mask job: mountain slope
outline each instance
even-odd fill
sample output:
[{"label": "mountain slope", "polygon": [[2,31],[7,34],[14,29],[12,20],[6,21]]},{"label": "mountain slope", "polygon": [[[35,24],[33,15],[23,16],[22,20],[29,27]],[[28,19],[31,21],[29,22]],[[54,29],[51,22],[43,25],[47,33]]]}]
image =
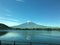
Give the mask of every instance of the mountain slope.
[{"label": "mountain slope", "polygon": [[1,23],[0,23],[0,29],[9,29],[11,28],[6,25]]},{"label": "mountain slope", "polygon": [[27,22],[20,25],[14,26],[12,27],[14,28],[46,28],[46,26],[39,25],[32,22]]}]

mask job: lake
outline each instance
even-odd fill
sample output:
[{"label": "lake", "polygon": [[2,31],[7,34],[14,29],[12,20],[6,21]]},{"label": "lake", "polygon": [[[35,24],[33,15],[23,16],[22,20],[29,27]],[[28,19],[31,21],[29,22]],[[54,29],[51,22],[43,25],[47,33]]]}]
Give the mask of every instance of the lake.
[{"label": "lake", "polygon": [[[53,31],[41,30],[8,30],[10,31],[4,30],[8,32],[7,34],[0,36],[0,40],[12,41],[21,42],[39,42],[43,44],[39,44],[38,45],[43,45],[47,45],[49,44],[44,44],[45,43],[60,44],[60,31]],[[36,43],[32,45],[37,45]],[[2,31],[1,29],[0,31]]]}]

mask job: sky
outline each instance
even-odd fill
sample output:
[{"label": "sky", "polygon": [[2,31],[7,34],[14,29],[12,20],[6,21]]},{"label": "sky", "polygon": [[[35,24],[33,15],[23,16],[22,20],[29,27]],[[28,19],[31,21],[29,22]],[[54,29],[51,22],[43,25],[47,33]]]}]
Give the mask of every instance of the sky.
[{"label": "sky", "polygon": [[28,21],[31,21],[40,25],[48,26],[52,26],[57,27],[55,26],[60,27],[60,0],[0,0],[0,23],[3,23],[9,26],[12,26],[21,24]]}]

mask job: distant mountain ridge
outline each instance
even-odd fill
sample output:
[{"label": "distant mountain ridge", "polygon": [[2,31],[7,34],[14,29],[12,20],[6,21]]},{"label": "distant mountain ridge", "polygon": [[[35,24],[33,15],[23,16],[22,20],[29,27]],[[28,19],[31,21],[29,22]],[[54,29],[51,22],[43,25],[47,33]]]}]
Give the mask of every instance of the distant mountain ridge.
[{"label": "distant mountain ridge", "polygon": [[27,22],[16,26],[13,26],[13,28],[47,28],[47,26],[38,25],[38,24],[31,22]]},{"label": "distant mountain ridge", "polygon": [[15,26],[10,27],[4,24],[0,23],[0,30],[60,30],[60,28],[52,27],[45,26],[36,24],[36,23],[31,22],[28,22]]}]

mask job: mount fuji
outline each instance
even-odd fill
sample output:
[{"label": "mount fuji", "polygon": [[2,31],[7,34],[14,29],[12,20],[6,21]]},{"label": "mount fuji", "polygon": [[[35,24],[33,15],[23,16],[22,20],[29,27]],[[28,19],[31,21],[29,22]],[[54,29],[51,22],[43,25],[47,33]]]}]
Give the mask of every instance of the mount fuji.
[{"label": "mount fuji", "polygon": [[12,27],[14,28],[47,28],[47,26],[39,25],[33,22],[28,22],[15,26]]}]

